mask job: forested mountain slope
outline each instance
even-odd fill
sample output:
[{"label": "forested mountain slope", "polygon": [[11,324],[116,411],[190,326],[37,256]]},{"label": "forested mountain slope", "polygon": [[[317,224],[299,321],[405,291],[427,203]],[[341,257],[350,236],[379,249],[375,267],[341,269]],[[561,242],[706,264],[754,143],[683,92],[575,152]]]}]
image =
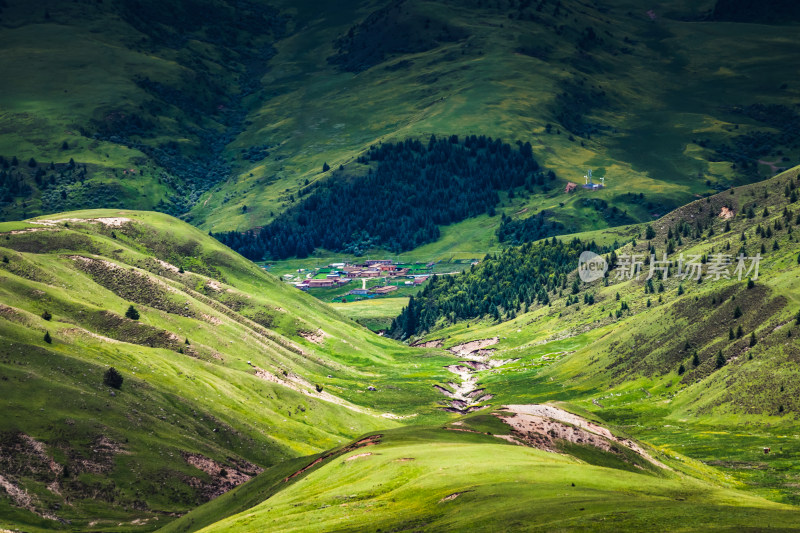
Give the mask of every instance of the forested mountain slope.
[{"label": "forested mountain slope", "polygon": [[[296,207],[308,186],[326,188],[339,181],[353,182],[352,202],[369,210],[370,182],[358,183],[365,170],[356,160],[381,142],[426,142],[433,133],[439,138],[477,136],[531,144],[534,160],[557,177],[535,195],[510,182],[498,191],[497,213],[521,222],[545,212],[560,233],[650,220],[700,195],[767,177],[797,160],[797,89],[791,84],[794,22],[740,15],[754,10],[747,2],[667,2],[652,10],[621,0],[600,5],[580,1],[422,2],[252,2],[232,4],[218,0],[194,0],[167,7],[155,2],[39,2],[34,9],[19,0],[5,0],[0,15],[0,28],[5,44],[0,63],[7,75],[0,83],[0,211],[6,220],[85,207],[153,208],[175,214],[213,233],[259,229]],[[588,167],[608,186],[591,197],[562,194],[567,181],[579,182]],[[498,243],[499,218],[481,218],[481,242]],[[413,189],[413,174],[396,174],[396,189]],[[401,241],[418,243],[414,229],[404,232]],[[512,242],[532,237],[516,230]]]}]

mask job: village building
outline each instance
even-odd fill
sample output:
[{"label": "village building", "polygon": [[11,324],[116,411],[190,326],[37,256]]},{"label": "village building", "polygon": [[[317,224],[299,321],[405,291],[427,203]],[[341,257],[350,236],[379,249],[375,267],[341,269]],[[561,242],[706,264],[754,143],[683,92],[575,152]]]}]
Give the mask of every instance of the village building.
[{"label": "village building", "polygon": [[396,286],[380,286],[382,287],[377,287],[372,289],[371,291],[372,293],[381,295],[390,293],[391,292],[395,291],[399,288]]},{"label": "village building", "polygon": [[363,288],[361,289],[355,289],[351,290],[348,294],[353,295],[368,295],[369,293],[369,289]]},{"label": "village building", "polygon": [[565,189],[565,193],[572,193],[576,190],[577,190],[578,185],[577,184],[572,182],[568,182]]},{"label": "village building", "polygon": [[312,279],[307,282],[309,288],[318,288],[333,287],[336,282],[331,279]]}]

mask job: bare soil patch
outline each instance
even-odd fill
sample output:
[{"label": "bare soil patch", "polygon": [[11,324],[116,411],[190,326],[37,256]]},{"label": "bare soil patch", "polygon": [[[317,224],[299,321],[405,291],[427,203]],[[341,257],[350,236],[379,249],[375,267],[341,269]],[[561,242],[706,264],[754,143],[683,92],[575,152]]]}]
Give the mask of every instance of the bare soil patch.
[{"label": "bare soil patch", "polygon": [[330,336],[330,335],[325,332],[321,329],[317,329],[317,332],[304,331],[300,331],[299,335],[308,340],[316,344],[323,344],[325,339]]},{"label": "bare soil patch", "polygon": [[464,357],[468,355],[496,344],[500,341],[498,336],[493,338],[472,341],[451,347],[448,351],[460,357]]},{"label": "bare soil patch", "polygon": [[615,436],[607,429],[579,416],[550,405],[535,404],[533,405],[508,405],[501,408],[515,413],[511,416],[499,414],[497,416],[513,428],[512,437],[534,447],[550,451],[558,451],[555,440],[560,439],[575,443],[594,446],[602,450],[617,453],[620,446],[627,448],[651,463],[661,468],[670,469],[666,465],[655,459],[639,445],[631,440]]},{"label": "bare soil patch", "polygon": [[205,482],[197,478],[192,478],[189,484],[199,489],[203,497],[210,500],[224,493],[249,480],[254,476],[262,472],[262,468],[243,460],[230,460],[230,464],[223,464],[202,455],[184,452],[183,456],[187,463],[204,472],[209,476],[210,481]]}]

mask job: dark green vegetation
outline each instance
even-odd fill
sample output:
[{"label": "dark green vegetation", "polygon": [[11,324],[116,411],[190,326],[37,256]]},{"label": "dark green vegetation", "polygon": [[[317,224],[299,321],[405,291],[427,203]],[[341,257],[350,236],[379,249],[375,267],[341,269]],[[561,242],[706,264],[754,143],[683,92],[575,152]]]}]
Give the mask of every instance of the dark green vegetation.
[{"label": "dark green vegetation", "polygon": [[[30,215],[84,207],[147,207],[178,214],[187,211],[204,191],[228,178],[232,169],[224,153],[228,144],[242,131],[248,107],[245,100],[265,89],[259,81],[275,51],[273,44],[286,33],[286,19],[275,7],[257,1],[234,5],[217,0],[194,0],[167,5],[151,0],[131,2],[38,2],[34,9],[24,2],[5,2],[0,17],[0,29],[4,38],[3,66],[18,73],[4,78],[1,153],[9,155],[0,172],[0,200],[4,218],[23,218]],[[25,155],[21,166],[12,162]]]},{"label": "dark green vegetation", "polygon": [[[596,6],[575,1],[427,2],[412,0],[382,3],[252,2],[234,6],[220,0],[194,0],[165,8],[156,2],[39,2],[35,10],[19,0],[6,0],[0,19],[5,46],[0,61],[4,73],[0,94],[0,151],[9,166],[0,171],[0,216],[9,219],[84,207],[152,208],[176,214],[213,233],[261,228],[277,219],[292,226],[280,233],[301,234],[295,209],[303,193],[339,187],[338,181],[363,176],[363,165],[357,162],[373,145],[472,135],[530,142],[534,159],[557,176],[547,191],[528,194],[502,186],[495,210],[509,219],[456,222],[453,230],[468,235],[454,251],[486,252],[501,242],[522,243],[550,233],[563,233],[649,220],[700,195],[771,175],[798,157],[796,90],[790,82],[796,47],[790,14],[778,21],[768,17],[774,8],[748,1],[666,2],[650,13],[637,4],[621,0]],[[429,222],[414,220],[404,237],[342,234],[340,248],[378,244],[404,250],[437,237]],[[580,183],[587,167],[608,178],[606,191],[561,194],[567,179]],[[306,253],[319,245],[311,235],[275,255]],[[368,211],[374,189],[364,186],[350,201]],[[453,197],[419,210],[432,220]],[[443,217],[443,224],[487,211],[474,206],[457,216]],[[409,192],[414,181],[393,184]],[[448,226],[437,225],[446,243]],[[549,222],[529,221],[543,214]]]},{"label": "dark green vegetation", "polygon": [[[458,276],[433,276],[418,297],[411,297],[408,305],[392,324],[389,333],[396,338],[403,339],[431,330],[435,326],[454,323],[466,319],[489,316],[497,320],[514,318],[519,313],[527,313],[531,306],[548,305],[552,296],[560,295],[566,289],[570,274],[574,277],[579,255],[585,250],[600,253],[614,250],[600,248],[593,242],[583,242],[577,237],[568,242],[554,238],[549,240],[508,249],[497,256],[488,256],[481,262]],[[573,279],[569,302],[578,301],[579,283]],[[594,302],[593,296],[588,292],[584,296],[584,303]]]},{"label": "dark green vegetation", "polygon": [[[369,167],[364,177],[350,177],[342,171],[334,174],[317,186],[312,185],[299,191],[300,201],[258,232],[245,233],[231,232],[216,236],[225,244],[252,260],[305,258],[317,248],[359,255],[370,248],[381,247],[395,253],[404,252],[439,238],[439,226],[455,223],[483,213],[495,214],[495,207],[499,201],[498,191],[522,188],[532,194],[536,185],[545,190],[545,174],[533,158],[530,142],[514,148],[498,139],[470,136],[461,141],[454,135],[447,139],[430,138],[427,144],[409,140],[396,144],[388,143],[373,147],[358,162],[366,165],[377,161],[376,169]],[[539,227],[546,227],[546,221],[539,219]],[[550,181],[556,177],[551,172]]]},{"label": "dark green vegetation", "polygon": [[784,24],[800,20],[800,6],[788,0],[769,0],[765,1],[747,0],[717,0],[712,15],[715,20],[739,22],[744,22],[770,24]]}]

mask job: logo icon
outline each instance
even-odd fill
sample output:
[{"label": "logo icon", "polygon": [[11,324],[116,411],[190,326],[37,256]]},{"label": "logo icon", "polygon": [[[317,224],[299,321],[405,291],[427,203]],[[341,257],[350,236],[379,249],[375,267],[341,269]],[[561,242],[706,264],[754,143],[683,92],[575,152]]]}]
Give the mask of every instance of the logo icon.
[{"label": "logo icon", "polygon": [[602,279],[608,268],[606,260],[601,256],[588,250],[581,253],[579,257],[578,272],[580,279],[586,283],[590,283]]}]

